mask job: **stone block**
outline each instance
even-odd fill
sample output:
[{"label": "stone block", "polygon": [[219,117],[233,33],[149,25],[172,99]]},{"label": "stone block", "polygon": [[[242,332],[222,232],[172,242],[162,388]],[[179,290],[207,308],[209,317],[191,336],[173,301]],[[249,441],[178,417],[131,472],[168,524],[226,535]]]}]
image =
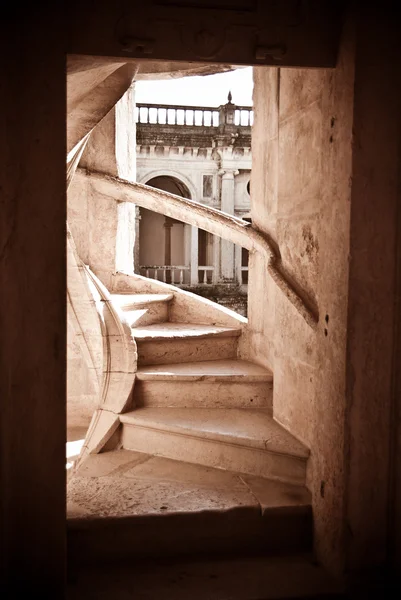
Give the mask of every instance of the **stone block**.
[{"label": "stone block", "polygon": [[320,100],[325,86],[327,86],[330,75],[327,71],[310,69],[285,69],[280,72],[280,116],[279,114],[280,124],[287,119],[306,109],[312,103]]},{"label": "stone block", "polygon": [[319,204],[324,183],[321,174],[322,155],[321,151],[322,135],[322,115],[320,103],[314,102],[303,110],[280,124],[279,151],[278,163],[279,175],[279,187],[278,214],[315,213]]}]

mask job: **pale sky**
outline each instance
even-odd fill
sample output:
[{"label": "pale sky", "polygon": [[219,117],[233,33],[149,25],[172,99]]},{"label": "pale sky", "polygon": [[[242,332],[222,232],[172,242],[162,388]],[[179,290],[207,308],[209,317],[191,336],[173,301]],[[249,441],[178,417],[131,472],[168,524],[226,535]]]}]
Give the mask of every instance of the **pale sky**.
[{"label": "pale sky", "polygon": [[216,107],[227,102],[227,93],[231,90],[233,103],[242,106],[252,106],[252,93],[253,89],[252,66],[229,72],[206,76],[188,77],[177,79],[149,81],[138,81],[135,86],[135,99],[137,103],[149,103],[176,104],[194,106],[209,106]]}]

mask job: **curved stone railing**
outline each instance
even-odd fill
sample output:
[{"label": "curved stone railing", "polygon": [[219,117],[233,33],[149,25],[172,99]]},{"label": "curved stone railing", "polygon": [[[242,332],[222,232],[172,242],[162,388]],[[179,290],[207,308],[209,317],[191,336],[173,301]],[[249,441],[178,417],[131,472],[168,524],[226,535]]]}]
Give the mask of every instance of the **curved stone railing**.
[{"label": "curved stone railing", "polygon": [[319,319],[318,312],[306,294],[286,275],[279,255],[271,241],[247,221],[213,208],[182,197],[141,184],[130,182],[96,172],[87,173],[96,190],[119,201],[131,202],[141,207],[154,211],[195,226],[241,246],[252,252],[256,252],[265,257],[268,272],[278,287],[312,328],[316,327]]},{"label": "curved stone railing", "polygon": [[85,264],[85,268],[92,294],[95,300],[101,325],[103,341],[103,376],[99,407],[117,413],[122,412],[129,401],[130,394],[132,390],[137,369],[137,352],[136,343],[130,326],[126,320],[124,313],[112,302],[111,296],[107,289]]},{"label": "curved stone railing", "polygon": [[[68,268],[69,272],[67,293],[73,307],[77,314],[81,332],[85,339],[90,354],[96,356],[102,351],[103,355],[101,368],[102,372],[99,397],[99,406],[117,412],[126,403],[133,384],[133,376],[136,372],[137,360],[136,343],[132,335],[132,330],[120,308],[113,304],[109,291],[86,265],[82,262],[77,253],[70,231],[66,230],[69,250],[68,257]],[[76,267],[83,276],[83,285],[78,290],[76,281],[71,279],[72,267]],[[100,348],[96,338],[102,336]],[[99,360],[94,357],[93,362],[99,366]],[[100,329],[95,326],[100,322]]]},{"label": "curved stone railing", "polygon": [[[114,305],[109,292],[89,268],[79,257],[70,231],[67,224],[68,270],[68,296],[73,310],[77,317],[77,325],[88,349],[87,354],[91,357],[90,366],[93,372],[93,379],[98,381],[98,395],[96,403],[91,410],[92,418],[79,459],[75,465],[75,469],[88,453],[95,453],[99,451],[115,431],[119,424],[119,415],[130,402],[137,368],[137,348],[131,329],[119,307]],[[81,403],[79,407],[81,412],[86,408]],[[69,376],[74,377],[73,373]]]},{"label": "curved stone railing", "polygon": [[70,233],[67,228],[67,308],[68,323],[67,350],[67,419],[68,425],[79,426],[85,426],[98,406],[102,381],[103,360],[102,333],[94,299],[91,294],[84,267],[79,259]]}]

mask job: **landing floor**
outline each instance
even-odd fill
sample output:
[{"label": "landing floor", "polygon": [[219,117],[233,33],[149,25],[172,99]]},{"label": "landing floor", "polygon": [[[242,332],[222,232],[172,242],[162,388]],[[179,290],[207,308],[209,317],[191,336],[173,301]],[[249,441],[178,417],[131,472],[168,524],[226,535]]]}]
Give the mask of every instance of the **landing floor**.
[{"label": "landing floor", "polygon": [[72,475],[68,484],[67,509],[69,519],[98,517],[117,518],[136,515],[202,511],[209,510],[223,511],[238,507],[247,507],[252,511],[257,510],[263,513],[266,509],[276,507],[308,507],[310,503],[309,492],[304,488],[247,475],[238,474],[150,455],[124,450],[119,450],[90,456],[77,473]]}]

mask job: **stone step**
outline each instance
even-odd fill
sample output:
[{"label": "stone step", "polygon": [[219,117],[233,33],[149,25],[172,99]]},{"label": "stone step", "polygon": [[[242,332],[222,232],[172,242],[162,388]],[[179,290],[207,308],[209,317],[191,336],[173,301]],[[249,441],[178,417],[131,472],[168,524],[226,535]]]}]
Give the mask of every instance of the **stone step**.
[{"label": "stone step", "polygon": [[235,328],[183,323],[162,323],[164,324],[133,328],[133,334],[137,342],[138,354],[138,362],[139,366],[157,364],[191,362],[206,360],[231,359],[236,357],[237,351],[237,339],[241,332],[241,328]]},{"label": "stone step", "polygon": [[272,393],[273,377],[271,372],[255,364],[241,360],[233,359],[147,366],[142,366],[137,370],[134,392],[134,402],[137,407],[162,407],[245,408],[263,408],[272,411]]},{"label": "stone step", "polygon": [[173,293],[165,294],[143,294],[121,293],[119,294],[112,294],[112,299],[124,312],[128,322],[131,327],[142,327],[154,324],[163,323],[169,320],[169,303],[174,297]]},{"label": "stone step", "polygon": [[251,554],[270,552],[289,553],[311,551],[312,535],[311,496],[306,488],[247,475],[224,471],[141,453],[119,450],[89,456],[69,482],[67,493],[68,543],[70,560],[79,564],[83,562],[122,561],[160,557],[165,559],[182,555],[211,555],[232,553]]},{"label": "stone step", "polygon": [[[344,583],[333,578],[316,561],[312,553],[303,553],[281,556],[246,556],[240,552],[238,557],[232,556],[221,557],[211,556],[192,557],[189,561],[187,557],[169,560],[132,561],[128,564],[108,565],[106,569],[101,569],[96,565],[78,565],[73,570],[69,569],[69,579],[67,585],[67,600],[77,600],[97,598],[109,598],[115,600],[144,600],[165,598],[171,600],[301,600],[349,600],[351,596],[346,592]],[[358,595],[359,598],[389,598],[389,585],[373,594]]]},{"label": "stone step", "polygon": [[162,456],[174,459],[184,459],[192,463],[254,475],[301,485],[305,483],[306,466],[309,450],[273,419],[267,410],[254,409],[192,408],[140,408],[119,416],[122,424],[121,440],[123,448]]}]

